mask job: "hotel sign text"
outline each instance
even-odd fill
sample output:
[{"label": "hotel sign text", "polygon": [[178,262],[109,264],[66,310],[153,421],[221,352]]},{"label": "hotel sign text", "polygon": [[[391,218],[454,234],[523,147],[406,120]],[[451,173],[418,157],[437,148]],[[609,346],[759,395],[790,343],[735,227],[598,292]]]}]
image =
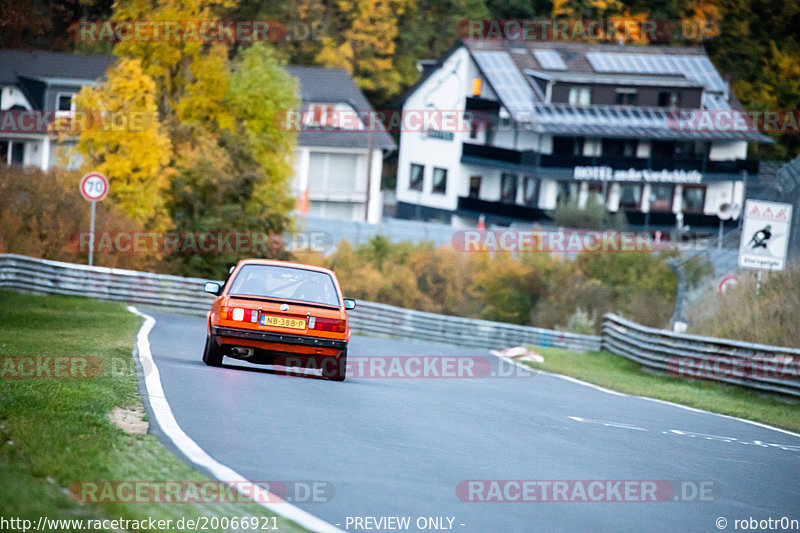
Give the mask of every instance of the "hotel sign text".
[{"label": "hotel sign text", "polygon": [[606,166],[575,166],[573,176],[575,180],[598,181],[631,182],[654,182],[677,183],[702,183],[703,174],[694,170],[646,170],[626,169],[615,170]]}]

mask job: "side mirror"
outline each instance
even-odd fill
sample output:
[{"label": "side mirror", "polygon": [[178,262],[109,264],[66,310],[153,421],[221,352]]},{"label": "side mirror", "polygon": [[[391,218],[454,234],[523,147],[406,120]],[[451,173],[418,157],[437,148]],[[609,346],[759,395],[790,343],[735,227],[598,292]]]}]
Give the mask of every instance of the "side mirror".
[{"label": "side mirror", "polygon": [[356,300],[354,299],[348,298],[344,298],[343,301],[345,310],[350,310],[355,309],[356,305]]},{"label": "side mirror", "polygon": [[213,282],[206,282],[204,286],[204,291],[218,296],[221,291],[221,287],[219,283]]}]

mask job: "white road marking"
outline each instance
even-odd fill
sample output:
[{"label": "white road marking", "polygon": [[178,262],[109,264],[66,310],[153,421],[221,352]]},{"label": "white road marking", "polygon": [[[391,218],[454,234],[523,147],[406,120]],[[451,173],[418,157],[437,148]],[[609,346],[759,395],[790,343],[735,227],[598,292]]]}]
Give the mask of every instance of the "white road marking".
[{"label": "white road marking", "polygon": [[[644,396],[630,395],[609,389],[568,376],[541,370],[525,365],[534,372],[575,383],[584,386],[609,394],[617,396],[627,396],[653,402],[664,404],[693,412],[707,414],[734,420],[796,437],[800,437],[800,433],[794,432],[766,424],[729,415],[721,414],[672,402],[668,401]],[[514,362],[519,365],[523,363]]]},{"label": "white road marking", "polygon": [[618,422],[599,420],[590,419],[572,416],[569,416],[570,419],[580,422],[590,423],[602,425],[608,427],[615,427],[619,428],[635,430],[640,431],[648,431],[647,429],[636,426],[629,424]]},{"label": "white road marking", "polygon": [[[152,356],[148,335],[157,322],[154,318],[139,311],[134,306],[127,306],[129,311],[143,318],[144,322],[137,335],[137,356],[144,370],[145,387],[155,420],[162,430],[190,461],[210,471],[216,479],[233,487],[243,484],[256,485],[240,474],[215,460],[183,431],[176,420],[164,393],[158,369]],[[269,499],[275,498],[275,503],[263,502],[255,502],[267,509],[296,523],[312,531],[322,533],[344,533],[342,530],[283,500],[270,492]]]},{"label": "white road marking", "polygon": [[737,417],[708,411],[663,400],[641,396],[635,396],[644,400],[645,400],[672,406],[699,413],[709,414],[742,422],[752,425],[790,435],[796,437],[800,437],[800,433],[794,432],[762,423]]}]

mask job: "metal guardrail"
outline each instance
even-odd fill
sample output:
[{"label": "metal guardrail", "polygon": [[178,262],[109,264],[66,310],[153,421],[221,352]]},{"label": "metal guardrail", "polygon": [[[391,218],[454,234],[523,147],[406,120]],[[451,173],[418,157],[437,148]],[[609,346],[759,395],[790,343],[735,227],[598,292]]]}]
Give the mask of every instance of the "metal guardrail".
[{"label": "metal guardrail", "polygon": [[[167,308],[186,313],[205,315],[214,297],[202,291],[202,285],[208,280],[101,267],[95,267],[34,258],[13,254],[0,254],[0,288],[42,294],[58,294],[84,296]],[[509,324],[428,313],[359,300],[357,309],[349,312],[353,332],[380,335],[404,336],[415,340],[445,342],[458,345],[491,348],[502,348],[524,344],[556,347],[579,351],[600,349],[600,337]]]},{"label": "metal guardrail", "polygon": [[678,377],[711,379],[757,389],[800,397],[800,349],[773,346],[726,339],[687,334],[681,334],[640,325],[612,314],[605,314],[602,328],[602,349],[630,359],[646,367]]},{"label": "metal guardrail", "polygon": [[206,314],[214,297],[202,291],[202,285],[207,280],[104,267],[97,267],[40,259],[14,254],[0,254],[0,288],[42,294],[74,295],[170,308],[195,314]]},{"label": "metal guardrail", "polygon": [[359,301],[357,308],[348,314],[354,331],[380,335],[389,332],[394,336],[405,336],[414,339],[496,349],[527,344],[548,347],[556,347],[577,351],[600,350],[600,337],[490,321],[442,315],[418,311],[370,302]]},{"label": "metal guardrail", "polygon": [[[488,348],[501,348],[525,344],[563,348],[575,351],[604,349],[655,370],[682,377],[701,377],[800,397],[800,350],[724,339],[684,334],[642,326],[612,314],[604,315],[602,337],[416,311],[372,302],[360,301],[357,308],[349,313],[352,329],[358,333],[399,336],[421,341],[445,342],[458,345]],[[214,297],[203,292],[202,285],[207,280],[102,267],[96,267],[39,259],[13,254],[0,254],[0,288],[42,294],[76,295],[167,308],[173,311],[205,315]]]}]

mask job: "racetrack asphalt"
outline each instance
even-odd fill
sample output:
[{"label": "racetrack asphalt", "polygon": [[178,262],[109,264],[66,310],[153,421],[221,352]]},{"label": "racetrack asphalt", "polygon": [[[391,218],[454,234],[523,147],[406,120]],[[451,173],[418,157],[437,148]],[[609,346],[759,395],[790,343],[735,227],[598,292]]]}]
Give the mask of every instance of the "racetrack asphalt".
[{"label": "racetrack asphalt", "polygon": [[[158,321],[148,337],[166,397],[181,428],[212,457],[253,481],[277,481],[288,487],[321,486],[321,501],[297,500],[293,504],[346,531],[398,531],[363,518],[408,517],[410,525],[405,531],[507,532],[600,531],[718,531],[717,518],[724,517],[731,532],[737,519],[800,518],[800,436],[704,412],[632,396],[614,394],[555,375],[518,370],[490,355],[487,350],[353,335],[349,357],[410,356],[484,357],[492,361],[494,373],[512,376],[437,378],[349,378],[343,383],[293,376],[225,357],[223,368],[207,367],[201,360],[205,337],[205,318],[144,310]],[[462,501],[468,494],[456,489],[465,480],[575,480],[612,482],[622,480],[669,482],[691,501],[630,501],[486,502]],[[433,527],[426,517],[442,517],[443,526]],[[699,488],[711,491],[703,497],[689,498]],[[570,491],[568,499],[581,499]]]}]

